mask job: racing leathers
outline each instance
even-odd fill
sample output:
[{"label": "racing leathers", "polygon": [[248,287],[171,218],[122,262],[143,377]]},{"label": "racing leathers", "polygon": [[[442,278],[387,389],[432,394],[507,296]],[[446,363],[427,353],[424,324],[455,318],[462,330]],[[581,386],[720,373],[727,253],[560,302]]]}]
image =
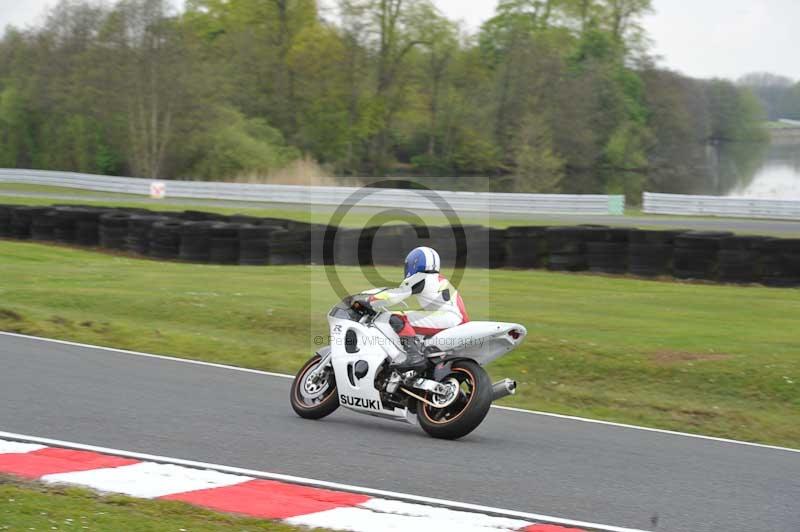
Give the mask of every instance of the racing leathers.
[{"label": "racing leathers", "polygon": [[412,295],[416,295],[421,310],[394,312],[390,319],[391,326],[399,335],[407,356],[407,361],[395,361],[403,370],[405,365],[417,367],[424,366],[424,359],[420,351],[417,335],[430,336],[449,328],[468,322],[469,318],[462,299],[455,287],[440,273],[420,273],[413,275],[404,280],[398,288],[385,290],[370,297],[370,303],[375,306],[390,307],[399,303]]}]

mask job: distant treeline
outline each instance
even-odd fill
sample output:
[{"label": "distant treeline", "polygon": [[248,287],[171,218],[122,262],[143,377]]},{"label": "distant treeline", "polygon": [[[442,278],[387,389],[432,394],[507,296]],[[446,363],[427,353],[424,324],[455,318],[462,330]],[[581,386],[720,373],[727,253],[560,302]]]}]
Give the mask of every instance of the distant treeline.
[{"label": "distant treeline", "polygon": [[747,74],[739,80],[739,84],[748,88],[754,92],[760,101],[769,120],[788,119],[800,120],[800,82],[795,82],[789,78],[764,72]]},{"label": "distant treeline", "polygon": [[655,189],[698,155],[708,141],[763,139],[763,107],[749,89],[723,80],[695,80],[654,66],[640,20],[651,8],[651,0],[501,0],[494,17],[471,35],[436,10],[429,0],[340,0],[327,10],[313,0],[188,0],[184,13],[173,12],[167,0],[123,0],[110,5],[90,1],[70,0],[53,7],[42,26],[24,30],[8,28],[0,44],[0,167],[27,167],[155,177],[217,179],[270,174],[300,159],[313,159],[331,174],[347,176],[418,175],[489,176],[492,189],[547,192],[623,192],[635,198],[645,185]]}]

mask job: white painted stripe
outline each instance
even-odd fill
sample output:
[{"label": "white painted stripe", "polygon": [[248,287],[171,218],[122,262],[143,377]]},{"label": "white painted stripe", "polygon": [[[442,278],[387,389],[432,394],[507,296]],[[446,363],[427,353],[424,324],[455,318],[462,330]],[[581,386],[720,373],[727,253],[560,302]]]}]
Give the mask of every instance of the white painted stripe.
[{"label": "white painted stripe", "polygon": [[0,331],[0,335],[27,339],[77,347],[109,351],[118,354],[132,355],[189,364],[216,368],[283,378],[295,379],[293,375],[284,374],[252,369],[241,367],[176,357],[140,352],[68,341],[8,332]]},{"label": "white painted stripe", "polygon": [[226,473],[280,481],[297,484],[356,493],[466,511],[502,516],[535,522],[545,522],[581,528],[587,528],[610,532],[647,532],[643,530],[593,523],[534,513],[512,510],[390,491],[293,476],[235,467],[127,451],[78,443],[0,431],[0,438],[37,443],[45,445],[70,448],[150,461],[172,464],[201,469],[210,469]]},{"label": "white painted stripe", "polygon": [[456,524],[460,530],[470,526],[473,526],[489,530],[518,530],[533,523],[527,521],[461,511],[380,498],[373,498],[359,506],[379,513],[423,518],[437,522],[444,522]]},{"label": "white painted stripe", "polygon": [[[463,521],[451,521],[442,516],[417,516],[382,513],[356,507],[345,507],[294,517],[284,520],[290,524],[315,528],[324,528],[356,532],[403,532],[415,530],[421,531],[434,530],[438,532],[505,532],[513,529],[483,526],[475,522]],[[532,523],[524,522],[523,527]]]},{"label": "white painted stripe", "polygon": [[83,486],[104,492],[119,493],[141,498],[153,498],[192,491],[236,485],[253,479],[252,477],[224,473],[213,470],[204,470],[168,464],[145,462],[125,466],[98,469],[76,472],[45,475],[40,480],[50,483],[63,483]]},{"label": "white painted stripe", "polygon": [[740,445],[764,449],[792,452],[795,453],[800,453],[800,449],[744,441],[704,435],[633,425],[621,423],[567,415],[548,412],[529,410],[519,408],[496,405],[492,405],[492,408],[514,412],[537,415],[556,418],[621,428],[638,430],[675,436],[694,438],[717,442]]},{"label": "white painted stripe", "polygon": [[[734,444],[766,449],[800,453],[800,449],[744,441],[704,435],[621,423],[526,409],[496,405],[492,405],[492,408],[532,415],[538,415],[575,421],[598,424],[614,427],[652,432],[669,435],[694,438],[717,442]],[[132,355],[183,363],[251,373],[281,378],[294,379],[293,375],[269,372],[240,367],[175,357],[126,350],[80,343],[14,333],[0,331],[0,335],[23,338],[37,341],[48,342],[85,348],[104,350],[119,354]]]},{"label": "white painted stripe", "polygon": [[18,441],[12,441],[0,440],[0,454],[23,454],[46,448],[42,445],[17,442]]}]

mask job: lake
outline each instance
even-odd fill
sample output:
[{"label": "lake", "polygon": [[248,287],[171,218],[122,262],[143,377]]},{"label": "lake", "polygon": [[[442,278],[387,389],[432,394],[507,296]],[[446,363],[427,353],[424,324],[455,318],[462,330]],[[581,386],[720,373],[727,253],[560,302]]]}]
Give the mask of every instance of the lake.
[{"label": "lake", "polygon": [[696,152],[695,164],[691,165],[678,177],[671,180],[666,184],[664,192],[770,199],[783,199],[800,200],[800,139],[775,139],[766,143],[723,143],[707,146]]}]

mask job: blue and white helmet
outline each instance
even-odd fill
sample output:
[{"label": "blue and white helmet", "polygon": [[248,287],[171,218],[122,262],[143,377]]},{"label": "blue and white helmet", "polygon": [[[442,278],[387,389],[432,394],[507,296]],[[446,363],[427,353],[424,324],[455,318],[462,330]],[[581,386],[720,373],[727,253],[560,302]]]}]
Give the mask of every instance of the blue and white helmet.
[{"label": "blue and white helmet", "polygon": [[408,254],[405,260],[405,265],[404,278],[407,279],[413,275],[419,273],[438,273],[440,269],[440,258],[438,253],[433,249],[429,247],[417,247]]}]

